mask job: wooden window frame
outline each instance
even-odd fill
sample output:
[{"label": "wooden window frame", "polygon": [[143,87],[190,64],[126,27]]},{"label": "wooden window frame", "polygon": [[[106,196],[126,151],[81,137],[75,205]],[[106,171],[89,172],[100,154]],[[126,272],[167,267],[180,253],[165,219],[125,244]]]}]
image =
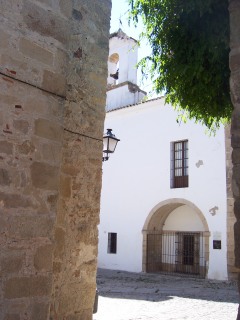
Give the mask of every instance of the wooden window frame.
[{"label": "wooden window frame", "polygon": [[[189,186],[188,171],[188,164],[189,160],[188,155],[188,140],[182,140],[178,141],[172,142],[172,151],[171,149],[172,154],[171,156],[172,160],[171,171],[172,171],[171,176],[171,188],[185,188]],[[176,158],[177,152],[178,154],[180,150],[181,154],[179,158]],[[177,149],[177,145],[178,145],[181,144],[181,148]],[[177,167],[177,162],[179,162]],[[178,171],[178,174],[175,173]]]}]

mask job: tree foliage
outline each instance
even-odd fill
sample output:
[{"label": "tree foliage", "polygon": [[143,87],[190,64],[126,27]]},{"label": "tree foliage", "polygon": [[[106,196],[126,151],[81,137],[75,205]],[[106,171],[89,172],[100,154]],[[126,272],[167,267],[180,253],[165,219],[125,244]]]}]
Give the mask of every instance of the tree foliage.
[{"label": "tree foliage", "polygon": [[222,121],[231,119],[232,106],[230,98],[229,77],[230,79],[229,60],[229,24],[228,1],[224,0],[129,0],[131,7],[130,17],[137,25],[139,17],[143,19],[144,29],[142,36],[148,38],[152,51],[151,55],[141,60],[140,64],[144,73],[150,73],[157,93],[164,91],[166,95],[166,101],[176,107],[180,106],[190,118],[194,118],[210,127]]}]

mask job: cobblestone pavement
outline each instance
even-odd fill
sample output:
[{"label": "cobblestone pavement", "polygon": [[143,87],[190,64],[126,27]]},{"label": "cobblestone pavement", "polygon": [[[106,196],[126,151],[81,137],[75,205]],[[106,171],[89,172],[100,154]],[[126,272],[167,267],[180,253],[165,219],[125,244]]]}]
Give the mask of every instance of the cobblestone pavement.
[{"label": "cobblestone pavement", "polygon": [[239,299],[236,284],[233,282],[224,282],[190,278],[178,276],[173,276],[157,274],[133,273],[99,269],[97,279],[99,293],[98,308],[98,312],[93,316],[93,320],[183,320],[187,319],[196,320],[235,320],[236,318]]}]

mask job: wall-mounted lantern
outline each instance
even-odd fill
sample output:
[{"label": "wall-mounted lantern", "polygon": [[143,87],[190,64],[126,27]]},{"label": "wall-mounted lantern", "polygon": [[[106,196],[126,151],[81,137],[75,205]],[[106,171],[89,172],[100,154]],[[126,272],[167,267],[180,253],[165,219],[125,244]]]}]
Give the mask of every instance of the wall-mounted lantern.
[{"label": "wall-mounted lantern", "polygon": [[112,129],[107,129],[107,131],[105,135],[104,133],[103,140],[103,156],[102,161],[107,161],[109,159],[109,155],[114,152],[117,145],[118,141],[121,141],[120,140],[116,138],[114,134],[112,133]]}]

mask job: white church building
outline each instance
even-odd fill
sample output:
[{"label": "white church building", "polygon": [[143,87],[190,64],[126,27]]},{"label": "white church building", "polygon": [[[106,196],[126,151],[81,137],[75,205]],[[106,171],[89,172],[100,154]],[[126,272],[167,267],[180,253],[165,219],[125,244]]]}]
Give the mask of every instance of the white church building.
[{"label": "white church building", "polygon": [[177,113],[170,105],[166,105],[164,97],[142,102],[146,93],[137,86],[137,72],[135,66],[137,62],[137,42],[119,30],[110,36],[109,69],[105,129],[111,128],[119,140],[115,153],[103,165],[103,178],[99,234],[99,256],[98,264],[101,268],[140,272],[162,272],[172,274],[187,274],[198,277],[221,280],[228,280],[228,231],[228,206],[226,167],[226,129],[221,126],[214,136],[207,133],[206,127],[189,120],[185,123],[177,120]]}]

